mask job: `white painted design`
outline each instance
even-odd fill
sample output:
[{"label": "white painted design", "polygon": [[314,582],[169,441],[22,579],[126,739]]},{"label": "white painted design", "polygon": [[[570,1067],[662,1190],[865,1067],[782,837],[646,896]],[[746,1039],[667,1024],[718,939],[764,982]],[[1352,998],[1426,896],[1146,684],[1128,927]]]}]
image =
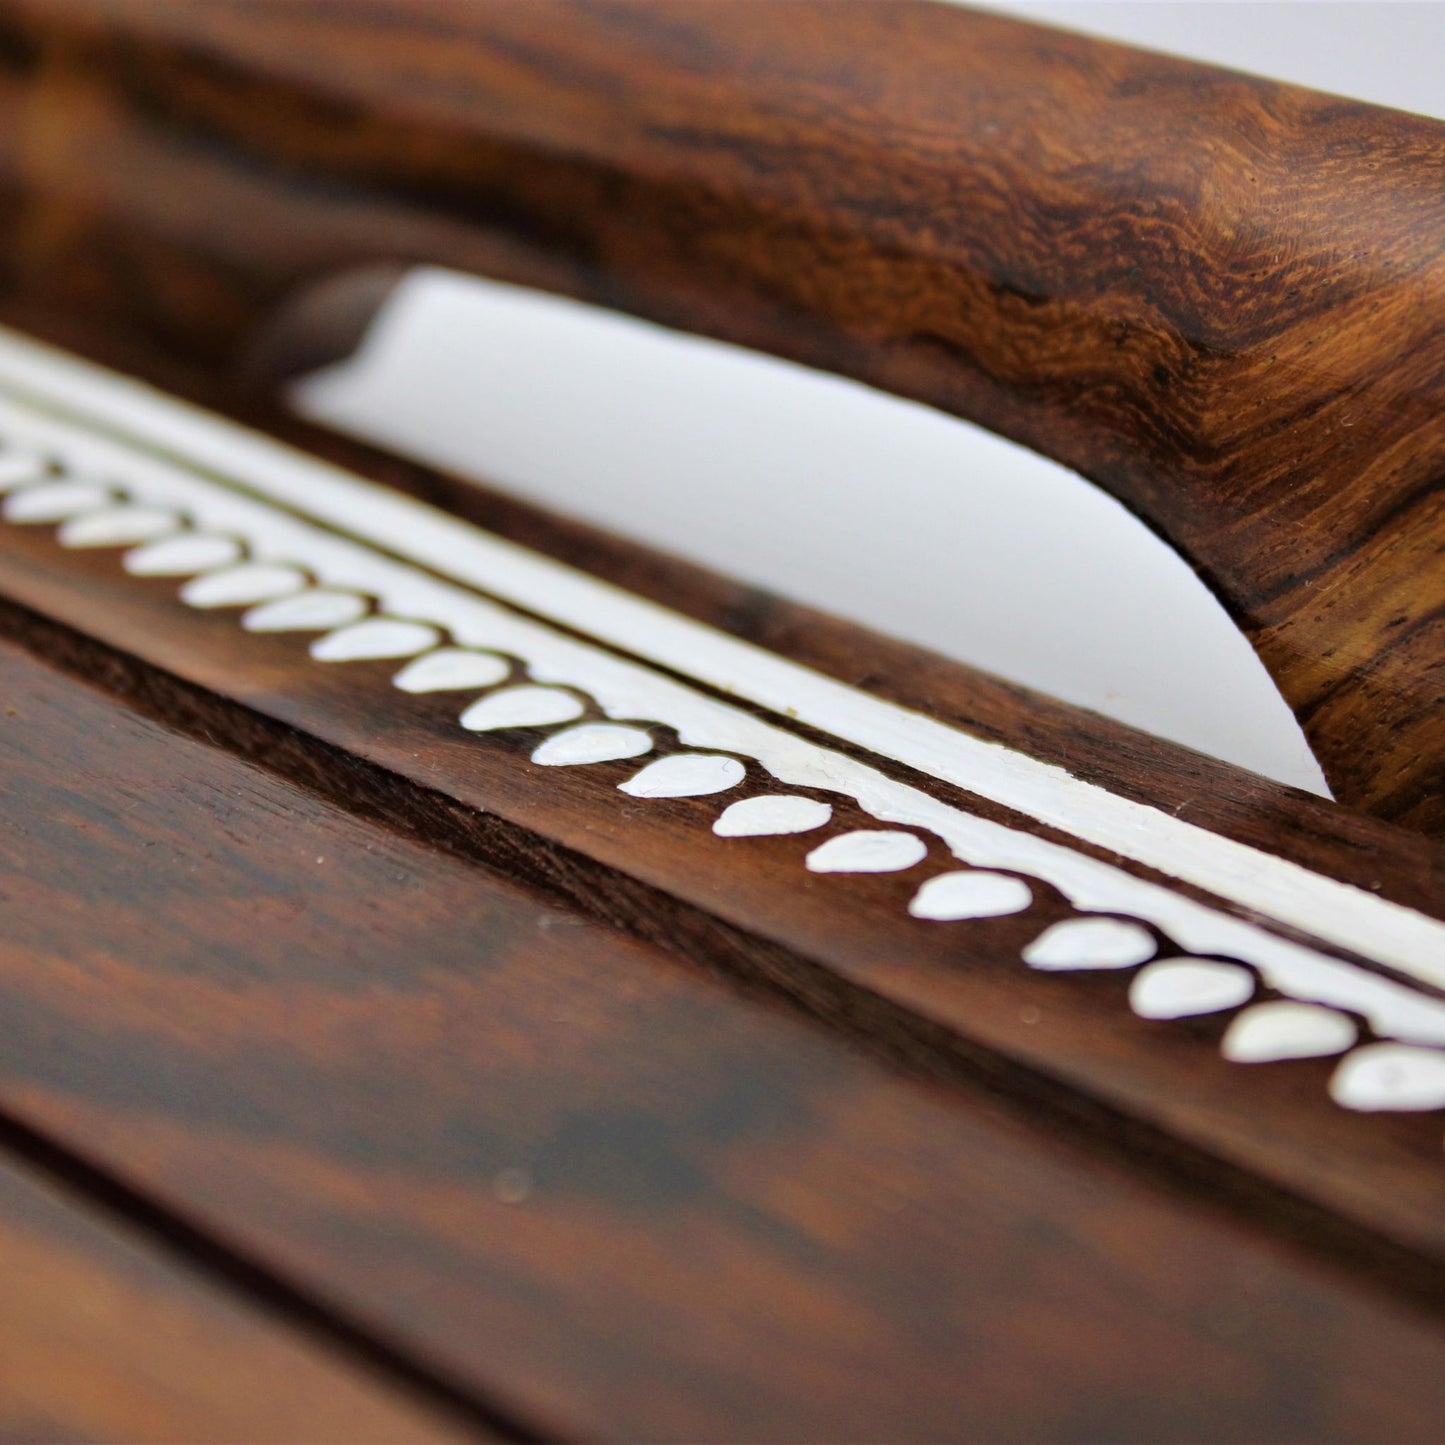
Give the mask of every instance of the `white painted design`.
[{"label": "white painted design", "polygon": [[1129,968],[1148,960],[1157,950],[1156,942],[1148,930],[1135,923],[1111,918],[1065,920],[1053,925],[1024,949],[1023,959],[1031,968],[1047,971],[1061,971]]},{"label": "white painted design", "polygon": [[241,545],[234,537],[217,533],[195,532],[161,539],[131,550],[123,558],[124,569],[133,575],[148,577],[171,577],[190,576],[238,562],[242,555]]},{"label": "white painted design", "polygon": [[637,757],[651,750],[653,744],[650,734],[640,729],[616,724],[588,723],[555,734],[539,745],[531,755],[532,762],[546,766],[569,766],[599,763]]},{"label": "white painted design", "polygon": [[1249,970],[1237,965],[1209,960],[1170,958],[1147,964],[1131,982],[1129,1001],[1134,1012],[1142,1018],[1163,1021],[1210,1014],[1234,1008],[1248,1001],[1255,991],[1254,977]]},{"label": "white painted design", "polygon": [[429,624],[384,617],[372,617],[342,628],[314,641],[310,646],[310,655],[318,661],[335,662],[413,657],[436,646],[442,640],[439,630]]},{"label": "white painted design", "polygon": [[260,604],[247,611],[241,618],[242,627],[253,633],[320,632],[342,627],[362,617],[367,610],[367,600],[356,593],[327,588],[315,588]]},{"label": "white painted design", "polygon": [[0,452],[0,496],[18,487],[34,484],[46,475],[46,461],[36,453],[7,448]]},{"label": "white painted design", "polygon": [[420,657],[399,672],[393,679],[394,685],[402,691],[413,694],[425,694],[445,691],[470,690],[495,684],[505,679],[511,671],[510,663],[495,654],[447,646]]},{"label": "white painted design", "polygon": [[252,606],[298,592],[308,585],[307,576],[294,566],[272,563],[245,562],[194,577],[180,589],[180,598],[186,605],[199,609],[211,609]]},{"label": "white painted design", "polygon": [[71,518],[60,527],[57,538],[62,546],[81,549],[129,546],[159,538],[180,529],[183,519],[172,509],[131,506],[121,506],[85,513]]},{"label": "white painted design", "polygon": [[[477,731],[576,721],[590,703],[607,719],[642,719],[670,729],[689,750],[747,758],[780,784],[847,797],[878,823],[895,827],[920,858],[929,832],[970,868],[1024,874],[1057,890],[1079,913],[1123,916],[1092,920],[1109,928],[1149,924],[1185,953],[1240,959],[1282,995],[1365,1017],[1378,1036],[1416,1044],[1445,1045],[1445,1003],[1408,980],[1445,987],[1445,924],[1072,777],[1064,770],[848,687],[228,424],[39,346],[0,333],[0,432],[18,453],[42,454],[70,476],[104,477],[116,490],[89,494],[97,509],[116,501],[180,512],[195,531],[128,552],[126,563],[182,542],[230,540],[235,550],[224,559],[186,555],[185,567],[232,579],[249,567],[302,569],[318,586],[256,605],[241,620],[253,629],[279,614],[299,628],[332,632],[371,610],[432,625],[461,653],[511,657],[532,683],[491,693],[466,710],[462,724]],[[792,729],[794,719],[920,775],[963,789],[1215,896],[1215,902],[1141,877],[1089,852],[971,812],[965,797],[933,793]],[[774,810],[817,808],[811,799],[747,800],[725,811],[714,830],[739,837]],[[1385,966],[1395,975],[1269,929],[1261,915]],[[181,590],[188,605],[219,605],[198,578]],[[317,598],[345,597],[345,615],[316,616]],[[747,700],[748,710],[690,685],[668,671]],[[1074,952],[1060,967],[1122,967]],[[6,500],[68,485],[46,481]],[[840,856],[827,844],[809,856],[815,862]]]},{"label": "white painted design", "polygon": [[833,810],[830,804],[801,796],[770,794],[741,800],[729,806],[713,824],[713,833],[723,837],[748,837],[790,835],[812,831],[825,825],[831,820]]},{"label": "white painted design", "polygon": [[640,798],[668,798],[712,795],[737,786],[746,777],[746,768],[737,759],[715,754],[679,754],[660,759],[648,765],[633,777],[618,785],[620,791]]},{"label": "white painted design", "polygon": [[806,868],[815,873],[887,873],[905,870],[920,862],[927,854],[927,845],[914,834],[888,830],[858,830],[837,836],[818,846],[806,858]]},{"label": "white painted design", "polygon": [[1429,1111],[1445,1108],[1445,1054],[1438,1051],[1392,1043],[1375,1043],[1356,1050],[1340,1063],[1330,1082],[1330,1094],[1339,1105],[1357,1111]]},{"label": "white painted design", "polygon": [[473,732],[484,732],[515,728],[531,728],[572,721],[585,711],[584,704],[573,693],[550,687],[523,685],[497,691],[473,703],[460,717],[461,726]]},{"label": "white painted design", "polygon": [[909,913],[916,918],[938,921],[955,921],[1003,916],[1020,912],[1032,903],[1032,890],[1021,879],[982,870],[969,870],[942,874],[924,883],[909,905]]},{"label": "white painted design", "polygon": [[1222,1040],[1221,1051],[1226,1059],[1239,1063],[1264,1063],[1294,1059],[1332,1056],[1350,1048],[1359,1036],[1352,1020],[1335,1010],[1316,1005],[1289,1001],[1277,1001],[1255,1005],[1234,1019]]},{"label": "white painted design", "polygon": [[38,525],[53,525],[81,513],[110,506],[115,500],[114,494],[105,488],[85,482],[58,481],[44,483],[14,491],[7,495],[0,511],[6,521],[17,524]]}]

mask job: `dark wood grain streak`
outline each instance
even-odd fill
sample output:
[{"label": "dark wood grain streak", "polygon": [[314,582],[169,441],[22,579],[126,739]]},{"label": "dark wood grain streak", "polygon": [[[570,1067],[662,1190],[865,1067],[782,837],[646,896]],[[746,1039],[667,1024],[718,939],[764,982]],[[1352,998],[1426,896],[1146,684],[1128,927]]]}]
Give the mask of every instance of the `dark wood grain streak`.
[{"label": "dark wood grain streak", "polygon": [[0,1106],[268,1260],[271,1267],[554,1426],[628,1438],[1431,1439],[1445,1398],[1438,1333],[1410,1311],[1039,1132],[883,1072],[783,1014],[729,995],[682,962],[583,920],[536,894],[349,816],[252,766],[160,727],[5,647],[0,776],[13,805],[3,821]]},{"label": "dark wood grain streak", "polygon": [[348,1367],[317,1342],[158,1252],[120,1226],[97,1218],[89,1199],[69,1194],[0,1156],[0,1439],[37,1445],[49,1441],[289,1441],[434,1442],[482,1438],[478,1428],[465,1432],[398,1393]]},{"label": "dark wood grain streak", "polygon": [[225,365],[279,300],[349,264],[429,260],[543,286],[841,371],[987,424],[1073,466],[1123,499],[1195,563],[1247,630],[1302,720],[1340,798],[1427,829],[1441,828],[1442,540],[1445,536],[1445,128],[1432,122],[1007,20],[930,5],[727,5],[189,4],[7,3],[0,182],[14,203],[0,237],[7,285],[101,317],[207,364]]}]

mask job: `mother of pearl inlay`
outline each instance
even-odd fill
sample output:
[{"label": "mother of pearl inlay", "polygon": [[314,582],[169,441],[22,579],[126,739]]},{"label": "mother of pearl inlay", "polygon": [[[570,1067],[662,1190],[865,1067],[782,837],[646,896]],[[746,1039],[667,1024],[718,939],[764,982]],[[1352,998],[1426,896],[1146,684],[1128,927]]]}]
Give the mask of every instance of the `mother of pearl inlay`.
[{"label": "mother of pearl inlay", "polygon": [[1024,949],[1023,958],[1028,965],[1038,970],[1057,971],[1130,968],[1147,960],[1156,952],[1157,945],[1153,935],[1139,924],[1112,918],[1086,918],[1055,923]]},{"label": "mother of pearl inlay", "polygon": [[133,545],[152,540],[179,530],[183,524],[179,514],[170,509],[135,506],[119,506],[85,513],[71,518],[61,526],[56,538],[62,546],[83,549]]},{"label": "mother of pearl inlay", "polygon": [[1139,1017],[1154,1020],[1170,1020],[1218,1012],[1236,1007],[1249,999],[1255,991],[1255,978],[1249,970],[1238,965],[1208,960],[1172,958],[1149,963],[1132,981],[1129,996],[1131,1008]]},{"label": "mother of pearl inlay", "polygon": [[19,524],[41,525],[58,523],[80,513],[110,506],[116,500],[110,490],[90,483],[75,481],[49,482],[12,492],[5,497],[2,512],[6,521]]},{"label": "mother of pearl inlay", "polygon": [[532,762],[547,766],[570,766],[612,761],[639,756],[651,750],[653,743],[650,734],[638,728],[608,723],[587,723],[555,734],[537,747],[531,755]]},{"label": "mother of pearl inlay", "polygon": [[574,693],[551,687],[520,685],[491,693],[469,706],[460,717],[460,725],[473,733],[515,728],[530,728],[572,721],[585,711],[584,705]]},{"label": "mother of pearl inlay", "polygon": [[471,689],[492,685],[505,679],[511,670],[510,663],[496,654],[457,647],[443,647],[415,660],[396,674],[392,683],[400,690],[412,694]]},{"label": "mother of pearl inlay", "polygon": [[289,595],[307,587],[307,577],[295,566],[271,563],[246,562],[205,573],[186,582],[180,591],[180,598],[186,605],[199,609],[212,609],[253,605]]},{"label": "mother of pearl inlay", "polygon": [[413,656],[436,646],[441,639],[440,631],[429,624],[383,617],[372,617],[342,628],[315,640],[309,647],[310,655],[317,660],[331,662],[376,659],[395,659]]},{"label": "mother of pearl inlay", "polygon": [[833,810],[830,804],[798,795],[769,794],[744,799],[729,805],[713,824],[713,832],[720,837],[747,837],[789,835],[812,831],[827,824],[832,818]]},{"label": "mother of pearl inlay", "polygon": [[1004,916],[1022,911],[1032,903],[1032,891],[1023,880],[1007,875],[979,870],[949,872],[933,878],[924,883],[909,905],[909,913],[916,918],[940,921],[954,921]]},{"label": "mother of pearl inlay", "polygon": [[857,830],[830,839],[808,853],[806,867],[816,873],[884,873],[904,870],[920,862],[927,855],[927,845],[913,833],[888,830]]},{"label": "mother of pearl inlay", "polygon": [[1340,1063],[1330,1083],[1331,1097],[1340,1105],[1358,1111],[1428,1111],[1445,1108],[1445,1053],[1396,1043],[1374,1043],[1356,1050]]},{"label": "mother of pearl inlay", "polygon": [[1233,1020],[1222,1041],[1221,1052],[1225,1058],[1238,1063],[1262,1063],[1339,1054],[1353,1045],[1359,1035],[1356,1026],[1346,1015],[1322,1006],[1285,1000],[1256,1004]]},{"label": "mother of pearl inlay", "polygon": [[315,588],[260,604],[246,612],[240,621],[247,631],[258,633],[329,631],[359,619],[367,610],[367,600],[355,593],[326,588]]},{"label": "mother of pearl inlay", "polygon": [[125,570],[133,575],[151,577],[188,576],[238,562],[242,555],[241,544],[233,537],[216,533],[194,532],[168,537],[146,544],[126,553],[123,559]]},{"label": "mother of pearl inlay", "polygon": [[631,778],[618,785],[620,791],[636,797],[657,798],[704,796],[724,791],[741,783],[746,775],[746,769],[739,760],[725,755],[686,753],[662,758],[648,765]]}]

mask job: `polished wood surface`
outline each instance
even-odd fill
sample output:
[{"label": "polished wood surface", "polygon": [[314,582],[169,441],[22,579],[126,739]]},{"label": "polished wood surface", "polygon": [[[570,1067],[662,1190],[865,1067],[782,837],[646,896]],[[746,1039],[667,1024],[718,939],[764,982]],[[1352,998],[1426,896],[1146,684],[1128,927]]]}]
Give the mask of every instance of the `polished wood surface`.
[{"label": "polished wood surface", "polygon": [[635,940],[538,889],[354,813],[211,745],[219,717],[182,733],[4,645],[0,775],[11,806],[3,829],[0,1108],[190,1219],[412,1358],[540,1432],[630,1439],[1433,1440],[1445,1394],[1435,1311],[1314,1250],[1307,1225],[1270,1235],[1208,1197],[1102,1155],[1093,1142],[963,1084],[912,1080],[763,996],[747,997],[673,951]]},{"label": "polished wood surface", "polygon": [[279,302],[351,265],[431,261],[547,287],[841,371],[987,424],[1073,466],[1123,499],[1196,565],[1248,632],[1300,718],[1340,799],[1432,831],[1440,827],[1445,515],[1437,486],[1445,461],[1445,128],[1437,123],[989,16],[929,5],[593,5],[126,3],[122,0],[9,1],[0,12],[0,185],[11,200],[0,249],[4,282],[220,366],[231,363]]}]

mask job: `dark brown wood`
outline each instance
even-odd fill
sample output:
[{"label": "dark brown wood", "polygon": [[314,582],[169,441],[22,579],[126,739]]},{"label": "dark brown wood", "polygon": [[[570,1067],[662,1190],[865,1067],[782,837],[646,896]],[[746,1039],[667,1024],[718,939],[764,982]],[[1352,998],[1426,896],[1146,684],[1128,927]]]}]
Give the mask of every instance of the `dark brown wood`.
[{"label": "dark brown wood", "polygon": [[629,940],[543,895],[343,811],[308,791],[128,710],[5,645],[0,771],[6,797],[0,881],[0,1106],[414,1353],[549,1427],[629,1438],[1433,1439],[1445,1396],[1437,1323],[1287,1242],[1273,1243],[1190,1196],[1151,1185],[1077,1140],[1006,1117],[975,1092],[909,1083],[763,1001],[743,999],[665,951]]},{"label": "dark brown wood", "polygon": [[441,1442],[477,1438],[478,1431],[462,1431],[334,1357],[311,1339],[144,1244],[122,1226],[99,1221],[90,1202],[64,1192],[0,1158],[0,1440],[22,1442],[94,1440],[192,1443],[200,1440],[273,1441]]},{"label": "dark brown wood", "polygon": [[0,31],[0,185],[11,199],[0,242],[5,285],[95,315],[204,364],[229,365],[278,302],[349,265],[429,260],[559,290],[844,372],[987,424],[1066,462],[1122,498],[1193,561],[1247,630],[1299,715],[1341,799],[1429,830],[1440,828],[1442,512],[1437,485],[1445,465],[1445,129],[1436,123],[990,16],[927,5],[724,5],[184,4],[10,1]]}]

